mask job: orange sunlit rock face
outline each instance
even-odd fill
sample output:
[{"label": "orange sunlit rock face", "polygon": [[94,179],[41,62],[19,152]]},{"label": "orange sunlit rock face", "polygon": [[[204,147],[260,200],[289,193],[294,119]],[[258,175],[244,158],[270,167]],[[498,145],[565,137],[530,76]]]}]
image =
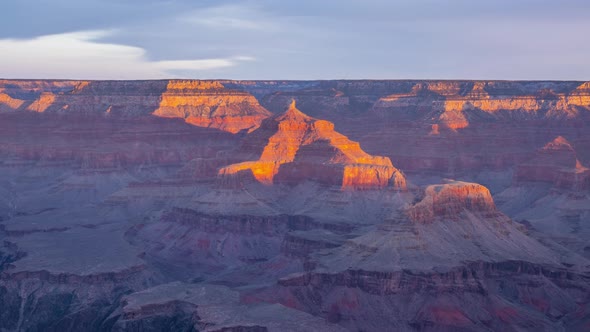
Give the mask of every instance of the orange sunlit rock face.
[{"label": "orange sunlit rock face", "polygon": [[214,81],[169,81],[166,90],[162,95],[160,105],[152,114],[162,117],[182,118],[188,123],[201,127],[211,127],[234,133],[244,130],[254,130],[259,126],[262,120],[270,116],[270,112],[263,108],[252,95],[242,92],[225,89],[221,83]]},{"label": "orange sunlit rock face", "polygon": [[303,113],[297,109],[294,100],[284,114],[267,121],[260,130],[276,130],[269,138],[258,160],[234,164],[223,168],[219,171],[219,175],[229,175],[244,171],[249,170],[258,181],[265,184],[273,184],[277,177],[283,182],[294,183],[309,180],[314,180],[334,185],[340,185],[344,189],[367,189],[391,187],[398,189],[406,189],[405,178],[392,164],[389,158],[369,155],[361,149],[359,143],[351,141],[345,136],[334,131],[334,125],[330,122],[313,118]]},{"label": "orange sunlit rock face", "polygon": [[455,181],[449,181],[448,183],[428,186],[426,189],[424,198],[418,203],[406,210],[407,214],[413,221],[426,223],[431,222],[438,218],[454,220],[460,218],[462,213],[466,211],[482,214],[493,215],[497,212],[493,199],[488,189],[480,184]]},{"label": "orange sunlit rock face", "polygon": [[342,183],[342,188],[368,189],[375,188],[384,188],[392,185],[395,188],[406,188],[406,182],[404,176],[392,166],[382,166],[371,164],[367,165],[357,164],[355,165],[345,165]]},{"label": "orange sunlit rock face", "polygon": [[41,113],[70,113],[78,115],[101,115],[133,117],[142,116],[154,116],[170,118],[179,118],[194,126],[214,128],[233,133],[252,130],[258,127],[263,120],[272,114],[259,104],[255,97],[246,92],[225,88],[221,82],[217,81],[174,80],[164,81],[4,81],[0,80],[0,87],[3,83],[6,88],[15,92],[18,97],[12,97],[10,93],[0,92],[0,112],[23,110]]},{"label": "orange sunlit rock face", "polygon": [[480,81],[474,82],[463,82],[453,81],[443,82],[429,81],[415,84],[410,91],[394,93],[378,99],[373,108],[379,112],[389,109],[401,109],[411,107],[432,110],[430,120],[436,124],[454,131],[469,127],[470,123],[470,115],[479,118],[483,115],[490,118],[507,117],[518,112],[518,117],[544,118],[574,118],[578,113],[578,107],[586,108],[590,106],[590,83],[586,82],[567,92],[548,89],[539,89],[514,93],[509,83]]},{"label": "orange sunlit rock face", "polygon": [[25,102],[22,100],[17,99],[13,98],[7,94],[0,92],[0,111],[3,110],[10,111],[15,110],[22,106]]},{"label": "orange sunlit rock face", "polygon": [[588,107],[590,104],[590,82],[585,82],[579,86],[573,91],[560,100],[563,104],[568,105],[572,105],[584,107]]},{"label": "orange sunlit rock face", "polygon": [[46,111],[55,101],[56,100],[56,96],[54,94],[50,93],[42,93],[38,99],[29,106],[27,107],[27,111],[28,110],[41,113]]},{"label": "orange sunlit rock face", "polygon": [[250,162],[244,162],[232,165],[222,168],[219,172],[220,175],[233,175],[243,171],[250,171],[257,181],[264,184],[270,185],[273,183],[273,179],[276,174],[278,170],[278,165],[273,162],[252,161]]}]

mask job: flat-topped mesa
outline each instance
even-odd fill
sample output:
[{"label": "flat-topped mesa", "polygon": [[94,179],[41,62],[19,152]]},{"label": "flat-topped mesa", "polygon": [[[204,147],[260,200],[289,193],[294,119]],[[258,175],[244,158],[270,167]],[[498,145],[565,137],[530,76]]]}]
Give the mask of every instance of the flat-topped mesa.
[{"label": "flat-topped mesa", "polygon": [[375,189],[389,187],[405,191],[406,183],[403,174],[393,166],[389,158],[369,155],[360,148],[360,144],[335,131],[333,123],[313,118],[303,113],[297,109],[294,100],[286,111],[282,114],[265,121],[259,130],[268,132],[269,136],[266,140],[266,144],[258,160],[239,163],[222,168],[219,172],[219,176],[229,176],[246,171],[251,172],[255,179],[263,184],[284,183],[294,184],[309,180],[331,185],[339,185],[343,189]]},{"label": "flat-topped mesa", "polygon": [[499,214],[489,190],[484,186],[476,183],[472,183],[457,181],[449,181],[444,184],[431,185],[426,188],[424,197],[421,201],[407,209],[406,213],[412,221],[426,223],[432,222],[438,219],[453,220],[459,220],[462,216],[463,212],[468,211],[472,213],[488,217],[495,216]]},{"label": "flat-topped mesa", "polygon": [[519,165],[516,170],[516,180],[520,182],[527,182],[527,181],[552,183],[556,187],[575,190],[584,190],[590,188],[590,169],[586,167],[578,160],[576,151],[571,143],[562,136],[558,136],[553,140],[537,151],[535,155],[531,160]]},{"label": "flat-topped mesa", "polygon": [[263,120],[272,114],[259,104],[255,97],[245,92],[227,89],[219,82],[213,81],[169,81],[166,90],[162,94],[159,106],[152,114],[162,117],[183,118],[187,123],[201,127],[210,127],[233,133],[237,133],[243,130],[251,131],[257,128]]}]

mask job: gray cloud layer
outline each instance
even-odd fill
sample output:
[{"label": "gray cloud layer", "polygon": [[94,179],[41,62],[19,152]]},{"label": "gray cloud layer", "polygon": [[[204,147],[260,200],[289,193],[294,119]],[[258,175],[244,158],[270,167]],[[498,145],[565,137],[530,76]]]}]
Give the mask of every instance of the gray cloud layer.
[{"label": "gray cloud layer", "polygon": [[502,0],[484,1],[462,0],[280,0],[221,0],[213,1],[167,0],[20,0],[0,3],[0,77],[82,78],[114,78],[119,79],[172,77],[262,79],[397,78],[564,79],[590,80],[590,44],[585,41],[590,25],[590,2],[583,0],[546,1],[542,0]]}]

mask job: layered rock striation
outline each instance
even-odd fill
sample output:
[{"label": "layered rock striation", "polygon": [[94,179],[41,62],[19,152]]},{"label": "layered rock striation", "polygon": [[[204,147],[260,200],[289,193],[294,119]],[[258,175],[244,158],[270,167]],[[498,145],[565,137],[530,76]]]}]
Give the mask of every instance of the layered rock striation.
[{"label": "layered rock striation", "polygon": [[277,301],[326,318],[351,330],[364,329],[379,331],[393,328],[400,331],[433,330],[512,330],[525,329],[552,330],[561,324],[568,324],[568,329],[577,330],[583,325],[584,319],[558,319],[581,313],[579,303],[587,302],[588,276],[585,270],[567,269],[573,264],[583,267],[588,261],[579,257],[566,258],[524,233],[519,225],[497,210],[488,189],[480,184],[456,181],[448,181],[442,184],[428,186],[420,200],[364,234],[350,239],[339,245],[326,246],[310,255],[309,270],[279,279],[277,286],[251,296],[268,301]]},{"label": "layered rock striation", "polygon": [[409,208],[406,212],[413,221],[426,223],[431,222],[437,219],[449,219],[456,220],[461,218],[464,211],[467,211],[488,217],[500,214],[497,210],[490,192],[486,187],[476,183],[470,183],[451,180],[444,184],[431,185],[426,188],[424,198],[418,203]]},{"label": "layered rock striation", "polygon": [[219,129],[233,133],[257,128],[261,121],[271,114],[259,104],[255,97],[247,92],[225,88],[219,81],[161,80],[163,81],[0,81],[0,112],[7,113],[25,111],[43,113],[52,113],[72,115],[129,117],[152,116],[182,119],[192,125]]},{"label": "layered rock striation", "polygon": [[159,106],[152,114],[163,117],[183,118],[187,123],[201,127],[211,127],[234,133],[244,130],[252,131],[260,125],[261,121],[272,114],[259,104],[255,97],[247,93],[235,90],[226,89],[220,82],[191,81],[170,81],[167,86],[166,91],[162,94]]},{"label": "layered rock striation", "polygon": [[519,165],[517,168],[515,176],[517,181],[521,182],[528,181],[550,183],[557,187],[578,190],[582,190],[590,188],[590,169],[584,166],[577,157],[577,153],[571,143],[562,136],[558,136],[553,140],[537,151],[535,155],[530,160]]},{"label": "layered rock striation", "polygon": [[549,82],[524,82],[476,81],[472,82],[460,81],[427,81],[416,83],[409,92],[394,93],[380,98],[373,106],[375,112],[385,113],[398,112],[405,108],[411,108],[418,112],[413,115],[422,115],[437,124],[453,130],[463,129],[469,126],[472,121],[478,122],[491,120],[500,121],[512,119],[531,120],[555,119],[560,120],[576,118],[581,111],[588,111],[590,104],[590,95],[587,82],[576,85],[572,83],[570,87]]},{"label": "layered rock striation", "polygon": [[406,270],[393,272],[350,270],[337,274],[323,273],[312,273],[281,279],[278,286],[267,294],[272,298],[278,298],[279,303],[287,303],[301,310],[319,315],[352,331],[362,329],[370,331],[396,330],[403,331],[478,331],[501,330],[505,331],[528,330],[549,331],[561,329],[583,332],[587,327],[586,318],[569,319],[572,317],[588,317],[588,309],[578,303],[587,301],[587,276],[568,272],[563,269],[550,268],[522,261],[496,263],[472,263],[446,271],[433,271],[426,273]]},{"label": "layered rock striation", "polygon": [[308,180],[312,180],[331,185],[339,185],[344,189],[367,189],[391,187],[397,189],[405,189],[406,185],[404,176],[392,164],[389,158],[369,155],[360,148],[360,144],[335,131],[332,123],[307,116],[297,109],[294,100],[285,113],[266,121],[259,130],[269,135],[267,142],[258,160],[239,163],[222,168],[219,173],[222,177],[246,171],[250,171],[256,180],[265,184],[271,184],[275,182],[296,183]]}]

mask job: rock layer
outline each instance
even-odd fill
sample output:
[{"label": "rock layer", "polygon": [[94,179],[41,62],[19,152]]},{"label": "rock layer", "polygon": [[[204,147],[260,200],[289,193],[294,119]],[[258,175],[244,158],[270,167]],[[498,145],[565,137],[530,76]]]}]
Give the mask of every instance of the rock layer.
[{"label": "rock layer", "polygon": [[449,181],[445,184],[433,185],[427,187],[425,191],[425,197],[418,203],[407,210],[407,213],[414,222],[431,222],[437,219],[452,219],[456,220],[461,218],[463,212],[467,211],[485,216],[489,216],[500,213],[497,210],[489,190],[485,187],[479,184],[456,181]]},{"label": "rock layer", "polygon": [[577,154],[571,143],[561,136],[558,136],[552,141],[548,143],[542,148],[538,150],[532,159],[519,165],[516,172],[516,177],[517,181],[530,181],[551,183],[557,187],[578,190],[584,190],[590,188],[590,169],[584,166],[577,157]]},{"label": "rock layer", "polygon": [[184,81],[170,81],[164,91],[159,107],[152,113],[157,116],[179,118],[183,118],[188,123],[201,127],[211,127],[234,133],[244,130],[252,131],[258,127],[262,120],[271,114],[264,109],[252,95],[243,92],[226,89],[218,82]]},{"label": "rock layer", "polygon": [[[396,272],[380,272],[361,270],[349,270],[339,273],[309,273],[280,280],[278,285],[265,295],[281,303],[288,303],[295,307],[315,314],[353,330],[382,331],[386,330],[407,331],[484,331],[493,330],[512,331],[525,330],[550,331],[561,329],[581,332],[587,328],[588,307],[580,308],[578,303],[587,301],[588,283],[586,275],[566,273],[563,269],[553,269],[525,262],[514,261],[498,263],[472,263],[450,271],[422,273],[405,270]],[[573,316],[582,318],[576,322],[566,319]]]},{"label": "rock layer", "polygon": [[17,112],[22,111],[59,113],[63,114],[126,117],[153,116],[182,119],[195,126],[216,128],[233,133],[257,128],[262,120],[270,115],[253,96],[245,92],[226,88],[218,81],[189,81],[170,80],[166,81],[0,81],[0,112]]},{"label": "rock layer", "polygon": [[265,184],[271,184],[276,180],[289,183],[298,183],[309,179],[332,185],[339,185],[344,189],[370,189],[390,187],[403,190],[406,186],[404,177],[392,164],[388,157],[372,156],[361,150],[359,143],[351,141],[343,135],[336,132],[332,123],[307,116],[297,109],[294,100],[285,113],[265,122],[260,130],[272,133],[258,160],[239,163],[222,168],[219,172],[221,176],[226,176],[249,170],[258,181]]}]

